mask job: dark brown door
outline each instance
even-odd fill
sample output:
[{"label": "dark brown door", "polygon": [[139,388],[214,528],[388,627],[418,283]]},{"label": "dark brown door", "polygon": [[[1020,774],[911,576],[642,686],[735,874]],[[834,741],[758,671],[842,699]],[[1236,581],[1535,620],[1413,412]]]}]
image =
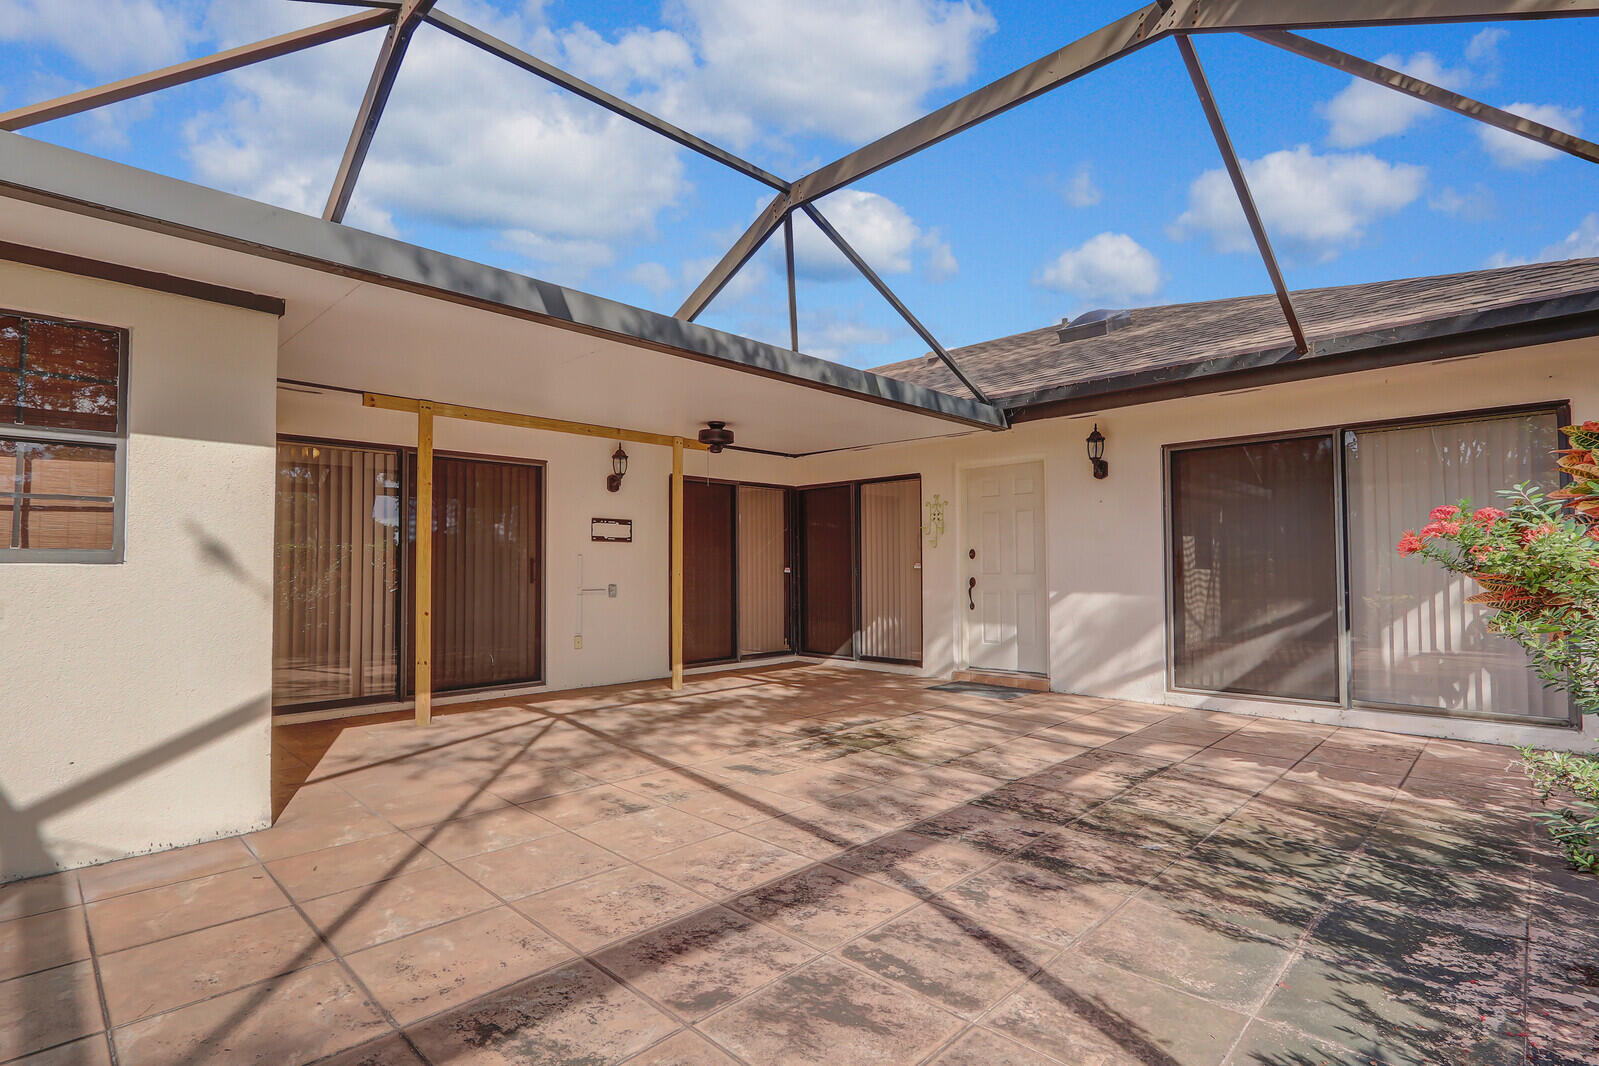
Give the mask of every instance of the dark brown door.
[{"label": "dark brown door", "polygon": [[734,619],[736,556],[734,541],[737,485],[688,480],[684,482],[684,661],[689,664],[729,660],[737,657],[736,632]]},{"label": "dark brown door", "polygon": [[801,650],[813,654],[850,656],[854,649],[854,572],[855,524],[853,514],[854,487],[845,485],[802,490],[799,494],[801,537],[802,593]]},{"label": "dark brown door", "polygon": [[[541,680],[542,469],[536,465],[436,456],[434,469],[433,590],[433,688],[437,691]],[[412,596],[407,594],[407,638],[414,630]],[[413,475],[411,513],[415,514]],[[408,691],[412,680],[408,662]],[[414,473],[414,455],[408,464]]]}]

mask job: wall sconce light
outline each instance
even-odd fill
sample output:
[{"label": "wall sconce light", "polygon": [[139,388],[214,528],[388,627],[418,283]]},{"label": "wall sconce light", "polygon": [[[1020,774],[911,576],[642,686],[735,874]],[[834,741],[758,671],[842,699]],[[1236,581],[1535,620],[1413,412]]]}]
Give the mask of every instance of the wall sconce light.
[{"label": "wall sconce light", "polygon": [[629,458],[620,441],[611,457],[612,472],[607,478],[607,489],[612,493],[618,492],[627,469]]},{"label": "wall sconce light", "polygon": [[1087,452],[1091,462],[1094,479],[1105,479],[1108,475],[1108,464],[1103,457],[1105,448],[1106,438],[1099,430],[1096,423],[1086,440]]}]

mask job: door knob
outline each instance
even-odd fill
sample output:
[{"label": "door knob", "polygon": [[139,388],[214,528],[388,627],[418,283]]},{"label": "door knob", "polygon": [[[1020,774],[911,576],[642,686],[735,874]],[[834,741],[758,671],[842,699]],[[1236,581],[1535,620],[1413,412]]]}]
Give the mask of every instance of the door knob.
[{"label": "door knob", "polygon": [[976,556],[975,548],[973,548],[969,550],[968,554],[970,559],[975,560]]},{"label": "door knob", "polygon": [[968,587],[969,610],[975,610],[974,591],[977,581],[976,577],[970,577]]}]

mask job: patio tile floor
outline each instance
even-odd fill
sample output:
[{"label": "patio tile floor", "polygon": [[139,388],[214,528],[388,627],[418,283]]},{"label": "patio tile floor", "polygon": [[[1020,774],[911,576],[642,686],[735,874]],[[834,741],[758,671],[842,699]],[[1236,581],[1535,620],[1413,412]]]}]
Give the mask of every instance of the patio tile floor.
[{"label": "patio tile floor", "polygon": [[1599,881],[1565,872],[1533,821],[1533,796],[1509,749],[1045,693],[998,700],[903,676],[808,664],[693,678],[680,696],[651,683],[450,707],[424,732],[397,714],[276,729],[276,825],[262,832],[0,887],[0,1063],[51,1066],[235,1063],[389,1066],[562,1063],[698,1066],[855,1063],[963,1066],[1599,1066]]}]

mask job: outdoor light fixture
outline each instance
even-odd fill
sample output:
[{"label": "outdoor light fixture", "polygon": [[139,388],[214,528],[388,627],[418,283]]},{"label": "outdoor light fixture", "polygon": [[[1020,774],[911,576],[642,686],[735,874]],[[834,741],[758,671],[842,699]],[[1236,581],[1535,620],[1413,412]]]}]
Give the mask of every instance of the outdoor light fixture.
[{"label": "outdoor light fixture", "polygon": [[1096,423],[1086,440],[1087,452],[1091,462],[1094,479],[1105,479],[1108,475],[1108,464],[1104,458],[1106,437],[1099,431]]},{"label": "outdoor light fixture", "polygon": [[627,469],[629,458],[620,441],[611,457],[612,472],[607,478],[607,489],[611,492],[618,492]]},{"label": "outdoor light fixture", "polygon": [[726,423],[722,421],[708,421],[706,429],[699,430],[697,438],[700,443],[706,445],[712,454],[718,454],[734,442],[734,435],[732,431],[726,428]]}]

